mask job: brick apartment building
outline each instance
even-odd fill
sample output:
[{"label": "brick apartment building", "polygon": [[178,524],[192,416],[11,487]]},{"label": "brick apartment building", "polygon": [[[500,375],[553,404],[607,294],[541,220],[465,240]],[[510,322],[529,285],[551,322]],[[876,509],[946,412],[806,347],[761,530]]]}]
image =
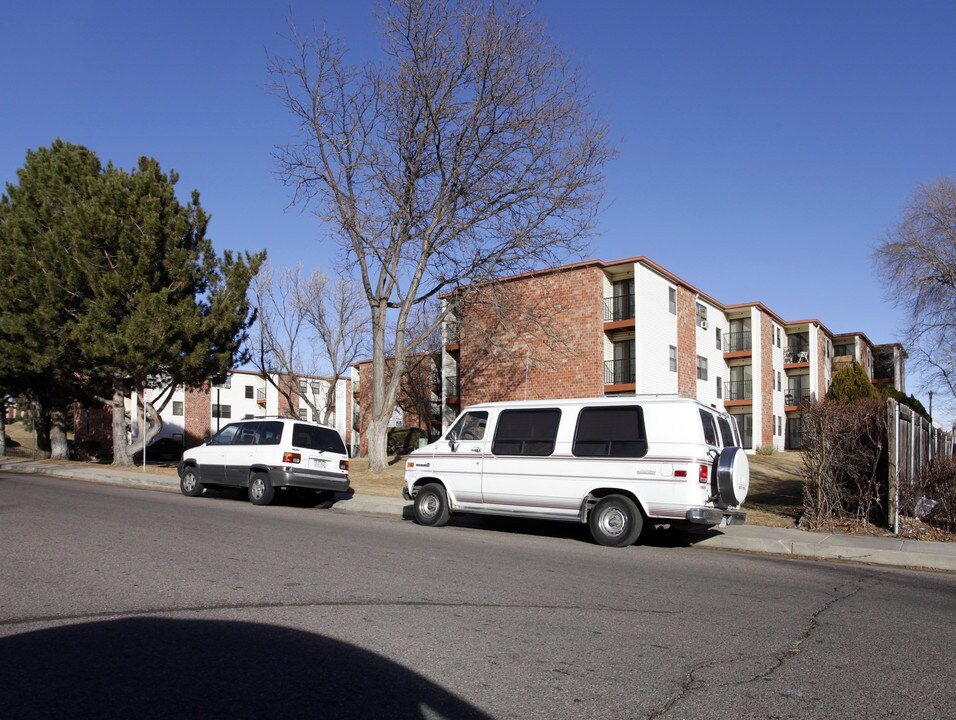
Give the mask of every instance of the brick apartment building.
[{"label": "brick apartment building", "polygon": [[[171,438],[187,447],[196,446],[230,422],[236,420],[287,414],[285,398],[281,396],[275,384],[288,388],[289,378],[279,374],[271,374],[272,383],[255,371],[231,370],[221,385],[209,384],[199,389],[176,388],[171,399],[161,413],[164,427],[156,439]],[[94,441],[101,447],[110,447],[112,443],[111,410],[107,407],[102,409],[78,408],[76,415],[75,442]],[[324,401],[331,378],[309,376],[300,378],[298,392],[292,396],[295,413],[303,419],[321,423],[322,413],[311,412],[300,396],[308,395],[322,412],[325,408]],[[352,426],[352,392],[350,379],[340,378],[337,383],[332,415],[329,424],[339,430],[348,446],[357,441]],[[135,395],[126,401],[130,420],[130,435],[133,442],[140,436],[143,409]],[[147,388],[146,399],[153,400],[160,390]]]},{"label": "brick apartment building", "polygon": [[[875,384],[887,383],[904,392],[905,351],[900,344],[875,345],[861,332],[834,334],[819,319],[785,320],[761,302],[725,305],[644,256],[609,262],[596,260],[515,276],[466,296],[453,310],[443,328],[444,343],[440,358],[440,381],[434,385],[435,418],[446,428],[464,406],[486,401],[679,393],[735,415],[749,449],[772,443],[779,450],[801,447],[801,405],[808,399],[824,396],[835,372],[848,363],[859,363]],[[355,388],[367,368],[353,368]]]}]

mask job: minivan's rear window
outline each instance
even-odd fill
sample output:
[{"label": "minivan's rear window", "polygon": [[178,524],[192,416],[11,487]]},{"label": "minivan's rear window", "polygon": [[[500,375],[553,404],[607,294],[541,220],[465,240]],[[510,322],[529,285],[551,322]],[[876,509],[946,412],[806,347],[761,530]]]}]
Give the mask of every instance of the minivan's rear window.
[{"label": "minivan's rear window", "polygon": [[320,427],[296,423],[293,427],[292,442],[293,446],[300,448],[346,454],[344,443],[338,432],[330,428]]},{"label": "minivan's rear window", "polygon": [[561,412],[555,408],[537,409],[503,410],[499,417],[491,452],[496,455],[547,456],[553,453]]},{"label": "minivan's rear window", "polygon": [[582,409],[579,415],[572,451],[575,456],[590,457],[638,458],[646,455],[648,448],[642,407],[636,406],[594,407]]}]

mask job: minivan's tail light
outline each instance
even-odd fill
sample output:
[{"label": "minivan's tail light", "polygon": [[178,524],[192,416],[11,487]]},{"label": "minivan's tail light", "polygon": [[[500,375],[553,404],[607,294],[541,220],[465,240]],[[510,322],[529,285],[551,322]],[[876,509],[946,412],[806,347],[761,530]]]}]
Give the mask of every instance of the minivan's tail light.
[{"label": "minivan's tail light", "polygon": [[700,464],[699,467],[699,483],[704,484],[709,482],[709,465]]},{"label": "minivan's tail light", "polygon": [[299,464],[301,461],[301,454],[292,452],[283,452],[283,463],[294,464]]},{"label": "minivan's tail light", "polygon": [[341,459],[339,465],[339,469],[342,471],[348,472],[349,470],[349,461],[344,459]]}]

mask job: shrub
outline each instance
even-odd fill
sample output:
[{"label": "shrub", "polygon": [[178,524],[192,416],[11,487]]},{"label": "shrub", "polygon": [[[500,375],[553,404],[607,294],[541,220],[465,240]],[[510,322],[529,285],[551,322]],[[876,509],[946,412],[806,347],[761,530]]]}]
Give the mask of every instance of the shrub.
[{"label": "shrub", "polygon": [[775,454],[777,450],[775,445],[771,443],[765,443],[757,448],[756,454],[761,455],[771,455]]},{"label": "shrub", "polygon": [[820,527],[834,522],[885,523],[879,512],[884,505],[887,491],[882,465],[885,461],[886,435],[885,409],[882,400],[864,399],[850,402],[825,401],[809,404],[803,414],[805,484],[804,489],[804,517],[811,527]]},{"label": "shrub", "polygon": [[863,368],[857,362],[835,373],[826,395],[826,399],[844,402],[854,402],[860,400],[876,400],[880,398],[880,393],[873,385]]},{"label": "shrub", "polygon": [[956,459],[948,456],[932,460],[917,471],[912,483],[900,482],[900,512],[905,515],[918,518],[929,524],[951,532],[956,532]]}]

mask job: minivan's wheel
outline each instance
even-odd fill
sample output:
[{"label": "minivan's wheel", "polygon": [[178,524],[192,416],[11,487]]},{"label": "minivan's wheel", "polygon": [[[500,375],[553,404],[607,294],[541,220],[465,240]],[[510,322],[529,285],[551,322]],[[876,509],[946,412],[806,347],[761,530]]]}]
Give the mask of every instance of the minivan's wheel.
[{"label": "minivan's wheel", "polygon": [[415,497],[414,504],[414,514],[416,522],[425,526],[443,526],[448,522],[450,515],[446,493],[444,487],[437,483],[430,483],[421,488]]},{"label": "minivan's wheel", "polygon": [[180,484],[182,494],[189,497],[195,497],[201,495],[204,489],[204,486],[198,479],[195,468],[191,466],[187,466],[183,471]]},{"label": "minivan's wheel", "polygon": [[721,503],[726,506],[739,506],[745,501],[749,488],[749,463],[745,451],[738,447],[728,447],[723,449],[717,461],[717,486]]},{"label": "minivan's wheel", "polygon": [[596,542],[602,545],[610,547],[624,547],[633,544],[641,534],[643,527],[643,517],[639,509],[631,499],[622,495],[609,495],[599,501],[590,514],[588,520],[591,533]]},{"label": "minivan's wheel", "polygon": [[248,492],[250,503],[257,505],[268,505],[274,498],[275,491],[267,475],[263,473],[256,473],[251,477]]}]

